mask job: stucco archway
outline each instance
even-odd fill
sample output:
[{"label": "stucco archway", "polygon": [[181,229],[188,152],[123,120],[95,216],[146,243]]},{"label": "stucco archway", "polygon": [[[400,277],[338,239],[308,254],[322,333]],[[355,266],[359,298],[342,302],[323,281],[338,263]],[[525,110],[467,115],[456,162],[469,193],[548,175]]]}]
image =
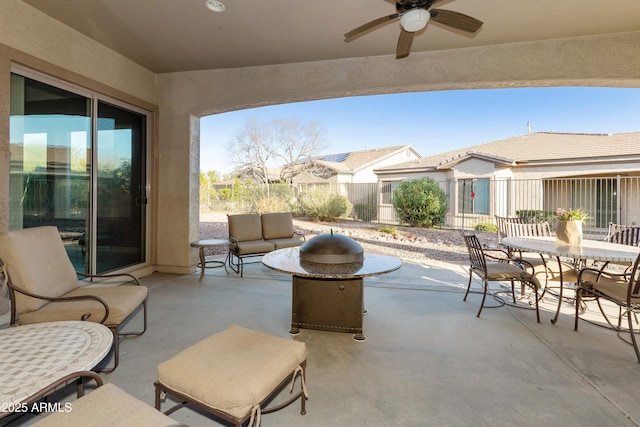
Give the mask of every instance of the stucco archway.
[{"label": "stucco archway", "polygon": [[160,112],[159,169],[163,172],[159,178],[158,243],[158,268],[165,271],[185,271],[197,262],[195,252],[189,250],[189,241],[198,239],[199,179],[199,118],[207,115],[248,108],[284,103],[363,95],[424,91],[489,88],[572,86],[640,87],[640,32],[492,46],[417,54],[398,62],[389,56],[279,65],[237,69],[201,71],[159,75],[161,89]]}]

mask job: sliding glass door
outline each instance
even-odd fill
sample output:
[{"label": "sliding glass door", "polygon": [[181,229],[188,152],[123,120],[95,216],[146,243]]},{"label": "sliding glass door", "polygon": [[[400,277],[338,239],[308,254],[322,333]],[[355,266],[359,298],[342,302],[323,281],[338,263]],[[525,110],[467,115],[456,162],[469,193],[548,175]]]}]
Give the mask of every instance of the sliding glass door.
[{"label": "sliding glass door", "polygon": [[102,272],[125,266],[145,262],[144,237],[146,202],[145,191],[144,142],[146,138],[146,121],[144,116],[103,102],[98,102],[98,116],[96,170],[97,179],[95,231],[96,271]]},{"label": "sliding glass door", "polygon": [[147,115],[104,101],[94,94],[60,84],[50,84],[15,73],[11,76],[10,138],[10,229],[19,229],[45,225],[57,226],[73,264],[79,272],[99,273],[145,262],[146,230],[146,169]]}]

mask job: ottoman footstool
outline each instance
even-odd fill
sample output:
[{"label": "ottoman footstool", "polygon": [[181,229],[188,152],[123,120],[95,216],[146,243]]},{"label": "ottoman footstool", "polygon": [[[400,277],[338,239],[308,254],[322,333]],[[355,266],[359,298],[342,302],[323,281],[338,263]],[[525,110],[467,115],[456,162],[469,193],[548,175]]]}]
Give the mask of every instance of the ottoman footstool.
[{"label": "ottoman footstool", "polygon": [[[211,336],[186,349],[171,359],[158,365],[158,379],[155,384],[156,392],[156,409],[160,410],[162,400],[164,395],[174,396],[180,403],[164,412],[167,416],[184,405],[190,404],[240,427],[249,419],[249,425],[259,425],[261,414],[275,411],[284,408],[299,398],[301,402],[301,414],[305,415],[305,403],[307,396],[305,384],[306,346],[303,342],[299,342],[244,328],[233,324],[227,329]],[[290,383],[292,396],[283,403],[269,407],[263,408],[287,383]],[[293,387],[298,375],[301,379],[300,391],[293,395]]]}]

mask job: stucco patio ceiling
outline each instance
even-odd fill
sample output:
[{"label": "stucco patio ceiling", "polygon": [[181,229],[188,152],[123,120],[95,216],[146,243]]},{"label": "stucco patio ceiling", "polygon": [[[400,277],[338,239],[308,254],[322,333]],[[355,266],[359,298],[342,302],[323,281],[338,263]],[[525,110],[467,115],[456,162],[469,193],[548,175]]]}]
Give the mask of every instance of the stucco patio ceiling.
[{"label": "stucco patio ceiling", "polygon": [[[22,0],[32,6],[155,72],[159,73],[254,66],[385,55],[395,62],[395,51],[400,28],[399,20],[394,20],[348,43],[343,42],[345,33],[369,21],[396,12],[392,0],[324,0],[320,1],[276,0],[261,1],[223,0],[227,10],[222,13],[211,12],[205,7],[204,0]],[[485,23],[475,36],[451,30],[433,21],[414,38],[412,53],[499,44],[635,31],[640,30],[640,0],[538,0],[534,1],[476,0],[441,0],[435,7],[457,11],[475,17]],[[411,61],[411,56],[400,61]]]}]

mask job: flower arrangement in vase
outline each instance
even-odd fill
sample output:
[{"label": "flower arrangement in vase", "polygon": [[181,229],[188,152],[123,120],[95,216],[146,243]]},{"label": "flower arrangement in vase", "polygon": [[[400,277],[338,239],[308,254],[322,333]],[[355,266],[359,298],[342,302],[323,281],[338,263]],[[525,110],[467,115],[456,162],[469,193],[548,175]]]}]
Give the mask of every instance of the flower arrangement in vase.
[{"label": "flower arrangement in vase", "polygon": [[588,215],[584,208],[567,210],[563,208],[558,208],[556,211],[556,218],[558,219],[558,223],[556,227],[556,240],[558,244],[563,245],[580,246],[582,241],[582,224]]}]

